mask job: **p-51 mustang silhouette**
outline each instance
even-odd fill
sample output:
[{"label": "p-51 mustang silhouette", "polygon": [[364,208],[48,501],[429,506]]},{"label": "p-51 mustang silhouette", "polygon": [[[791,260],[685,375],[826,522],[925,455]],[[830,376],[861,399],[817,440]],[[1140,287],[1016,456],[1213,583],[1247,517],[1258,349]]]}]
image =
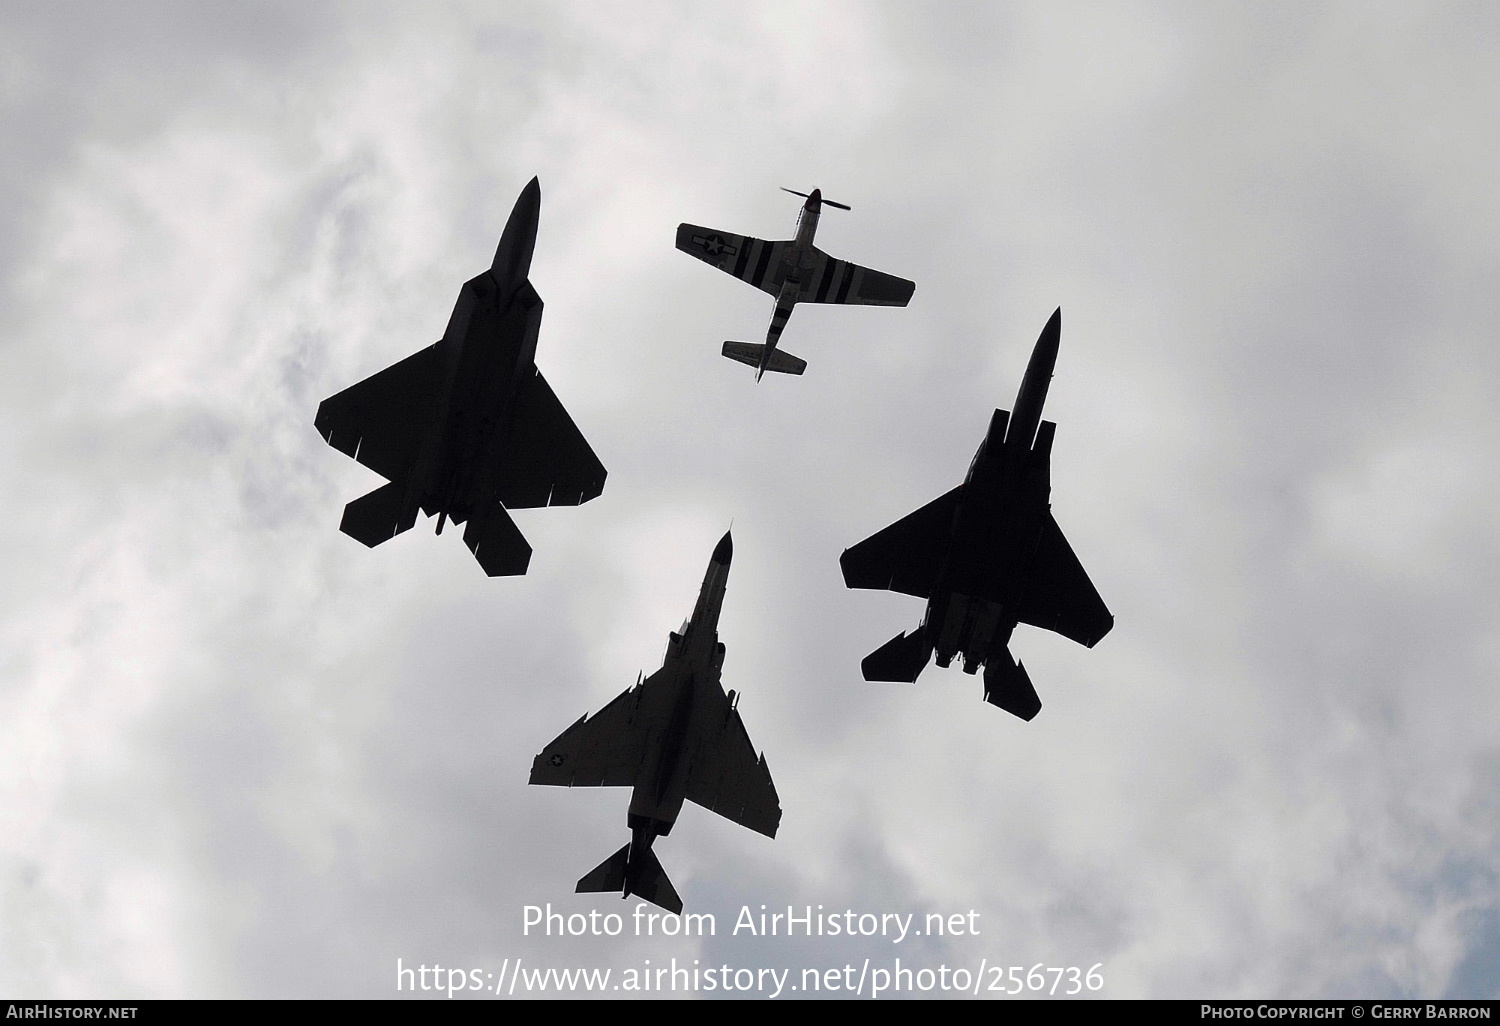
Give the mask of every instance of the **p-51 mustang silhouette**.
[{"label": "p-51 mustang silhouette", "polygon": [[777,299],[764,344],[725,341],[722,355],[756,368],[757,382],[766,370],[800,376],[807,362],[777,348],[780,336],[796,303],[828,303],[906,307],[915,289],[913,282],[828,256],[812,244],[823,204],[848,211],[847,205],[823,199],[817,188],[810,195],[787,189],[783,190],[806,198],[798,219],[795,238],[784,241],[767,241],[684,223],[677,229],[676,248],[765,291]]}]

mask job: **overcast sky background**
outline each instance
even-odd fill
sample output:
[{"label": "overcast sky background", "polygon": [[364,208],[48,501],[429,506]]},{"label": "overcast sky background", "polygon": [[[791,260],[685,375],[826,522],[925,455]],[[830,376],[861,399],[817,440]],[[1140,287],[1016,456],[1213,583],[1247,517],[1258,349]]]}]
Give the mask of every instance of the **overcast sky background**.
[{"label": "overcast sky background", "polygon": [[[1500,594],[1496,590],[1500,366],[1500,11],[1490,4],[347,4],[9,3],[0,8],[0,691],[0,993],[26,997],[391,996],[402,963],[498,971],[501,961],[624,968],[676,958],[742,967],[1102,965],[1107,997],[1500,997]],[[312,429],[318,401],[439,338],[462,282],[487,266],[512,203],[534,174],[544,197],[532,281],[547,304],[536,361],[610,472],[603,496],[584,506],[516,514],[535,551],[528,577],[487,580],[456,536],[420,527],[372,551],[337,532],[343,504],[380,483]],[[1013,639],[1045,705],[1029,725],[984,704],[979,679],[930,667],[916,686],[862,683],[859,659],[923,615],[918,599],[843,589],[838,553],[960,482],[995,407],[1010,407],[1035,336],[1060,304],[1063,341],[1050,396],[1054,513],[1117,620],[1093,651],[1024,626]],[[625,842],[628,790],[528,788],[531,757],[565,727],[655,668],[731,518],[736,550],[720,632],[751,740],[766,752],[785,812],[774,842],[690,805],[657,852],[689,909],[719,917],[712,940],[522,937],[522,906],[628,912],[635,903],[571,893],[576,879]],[[798,307],[783,338],[807,374],[765,379],[717,355],[722,339],[762,340],[771,300],[672,249],[681,220],[767,238],[790,238],[799,202],[776,188],[821,189],[854,210],[824,212],[817,243],[829,253],[917,281],[908,310]],[[741,904],[877,912],[979,912],[980,937],[889,941],[729,937]]]}]

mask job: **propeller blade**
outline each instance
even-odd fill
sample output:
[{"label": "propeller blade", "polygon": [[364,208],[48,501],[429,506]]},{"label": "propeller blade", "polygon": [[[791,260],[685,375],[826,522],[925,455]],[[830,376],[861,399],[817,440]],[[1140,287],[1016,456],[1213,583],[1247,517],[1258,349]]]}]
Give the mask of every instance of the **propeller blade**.
[{"label": "propeller blade", "polygon": [[[821,199],[821,204],[848,211],[853,209],[845,204],[825,199]],[[783,191],[806,198],[810,198],[809,194],[801,192],[784,187],[780,187]]]}]

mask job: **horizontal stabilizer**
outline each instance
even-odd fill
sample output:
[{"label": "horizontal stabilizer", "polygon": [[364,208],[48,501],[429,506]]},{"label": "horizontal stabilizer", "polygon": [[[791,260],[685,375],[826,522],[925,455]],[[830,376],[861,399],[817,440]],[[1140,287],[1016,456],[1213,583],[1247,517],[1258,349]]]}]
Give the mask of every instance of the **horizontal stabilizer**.
[{"label": "horizontal stabilizer", "polygon": [[373,547],[412,527],[416,518],[416,509],[403,511],[404,486],[397,482],[391,482],[347,504],[340,526],[341,531],[368,546]]},{"label": "horizontal stabilizer", "polygon": [[502,506],[492,503],[474,514],[468,521],[463,538],[486,574],[491,577],[524,575],[528,568],[532,550],[510,516]]},{"label": "horizontal stabilizer", "polygon": [[[767,346],[763,344],[726,341],[723,345],[722,354],[726,357],[759,369]],[[774,349],[771,353],[766,369],[775,372],[801,376],[806,366],[806,361],[796,357],[780,349]]]},{"label": "horizontal stabilizer", "polygon": [[628,843],[578,881],[574,893],[623,892],[630,846]]},{"label": "horizontal stabilizer", "polygon": [[925,639],[925,631],[920,628],[911,633],[898,635],[867,656],[861,663],[862,673],[866,681],[878,681],[914,683],[931,656],[932,649]]},{"label": "horizontal stabilizer", "polygon": [[806,361],[778,348],[772,351],[766,368],[771,371],[795,375],[802,375],[806,367]]},{"label": "horizontal stabilizer", "polygon": [[758,369],[764,346],[760,344],[726,341],[722,349],[722,354],[726,357]]},{"label": "horizontal stabilizer", "polygon": [[629,883],[629,892],[655,904],[674,914],[680,914],[683,907],[682,902],[652,849],[648,847],[637,851],[628,869]]},{"label": "horizontal stabilizer", "polygon": [[1033,719],[1040,710],[1042,704],[1023,665],[1015,662],[1007,649],[991,657],[984,668],[985,700],[1026,721]]}]

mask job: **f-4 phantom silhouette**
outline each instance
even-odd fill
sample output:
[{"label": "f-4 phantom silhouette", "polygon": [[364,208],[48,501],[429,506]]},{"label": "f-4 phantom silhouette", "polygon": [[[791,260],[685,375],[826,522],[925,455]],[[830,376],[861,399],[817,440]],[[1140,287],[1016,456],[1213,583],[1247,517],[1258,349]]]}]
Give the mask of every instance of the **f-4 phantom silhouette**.
[{"label": "f-4 phantom silhouette", "polygon": [[905,307],[916,288],[911,281],[830,257],[812,244],[823,204],[849,211],[848,205],[823,199],[818,188],[809,194],[783,189],[806,199],[799,216],[794,239],[785,241],[766,241],[684,223],[678,227],[675,247],[775,296],[776,303],[764,345],[726,340],[721,351],[724,356],[757,368],[757,382],[766,370],[800,376],[807,362],[775,347],[796,303],[830,303]]},{"label": "f-4 phantom silhouette", "polygon": [[491,268],[465,283],[440,341],[323,401],[314,424],[328,443],[388,479],[389,483],[347,504],[339,529],[371,548],[414,526],[418,509],[438,517],[437,534],[446,520],[466,525],[463,538],[488,576],[525,574],[532,550],[505,509],[581,504],[601,494],[606,471],[533,362],[544,304],[528,280],[538,223],[541,192],[535,177],[521,193],[501,237]]},{"label": "f-4 phantom silhouette", "polygon": [[664,667],[615,699],[592,717],[583,716],[535,757],[529,783],[565,786],[632,786],[628,820],[633,839],[576,883],[577,893],[619,891],[623,897],[634,894],[677,914],[683,905],[652,849],[654,839],[670,833],[685,799],[774,838],[782,813],[764,755],[757,757],[736,708],[735,692],[724,693],[719,680],[726,647],[717,640],[716,630],[732,553],[731,537],[727,532],[714,551],[691,619],[670,636]]},{"label": "f-4 phantom silhouette", "polygon": [[1056,424],[1040,419],[1060,341],[1060,308],[1049,320],[1034,348],[1012,413],[997,409],[963,484],[848,550],[839,558],[847,587],[890,590],[929,600],[925,617],[917,631],[899,635],[862,660],[865,680],[914,682],[935,651],[938,665],[946,667],[961,652],[964,672],[973,674],[983,663],[986,700],[1028,721],[1042,706],[1024,666],[1015,662],[1007,647],[1018,622],[1051,630],[1090,648],[1112,629],[1114,620],[1050,513],[1050,454]]}]

